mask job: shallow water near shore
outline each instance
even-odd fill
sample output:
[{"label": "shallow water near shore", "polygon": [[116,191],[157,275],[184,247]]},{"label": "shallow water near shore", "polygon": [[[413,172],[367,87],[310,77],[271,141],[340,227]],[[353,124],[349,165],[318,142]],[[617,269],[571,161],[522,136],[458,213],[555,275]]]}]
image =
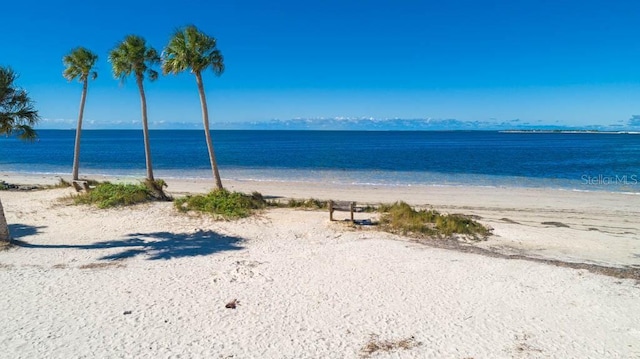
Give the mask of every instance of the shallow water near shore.
[{"label": "shallow water near shore", "polygon": [[[391,132],[334,131],[212,131],[222,177],[234,180],[302,182],[386,186],[456,186],[552,188],[591,191],[640,192],[640,143],[638,135],[624,134],[559,133],[507,133],[476,131],[429,132],[421,131]],[[81,173],[92,175],[144,176],[144,155],[141,130],[90,130],[83,132],[81,152]],[[73,154],[74,130],[41,130],[39,140],[34,143],[22,143],[12,138],[0,138],[0,168],[5,171],[64,175],[70,173]],[[211,177],[203,131],[191,130],[151,130],[151,141],[154,169],[157,177],[192,179]]]}]

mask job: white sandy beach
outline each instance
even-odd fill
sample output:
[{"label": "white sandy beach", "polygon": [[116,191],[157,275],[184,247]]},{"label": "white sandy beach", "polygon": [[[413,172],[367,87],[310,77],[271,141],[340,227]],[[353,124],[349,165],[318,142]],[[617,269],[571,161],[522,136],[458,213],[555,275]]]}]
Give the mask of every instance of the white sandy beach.
[{"label": "white sandy beach", "polygon": [[[0,356],[15,358],[123,357],[140,358],[360,358],[378,341],[404,342],[404,347],[372,352],[371,358],[640,358],[640,285],[636,279],[623,279],[526,260],[506,259],[431,247],[367,227],[356,230],[342,222],[329,222],[327,212],[272,209],[251,218],[230,222],[217,222],[205,216],[186,216],[174,210],[171,203],[153,203],[126,208],[105,210],[61,204],[58,199],[73,192],[68,189],[0,193],[13,236],[24,244],[0,253],[0,324]],[[600,192],[578,192],[538,189],[450,187],[358,187],[304,183],[226,182],[227,188],[249,192],[256,190],[271,197],[336,199],[372,203],[403,201],[444,211],[478,215],[481,222],[494,228],[494,236],[477,245],[504,253],[622,268],[640,268],[640,195]],[[170,194],[208,191],[212,183],[200,181],[168,180]],[[56,177],[0,174],[0,179],[12,183],[55,183]],[[236,309],[224,308],[233,299],[240,301]],[[358,213],[359,218],[370,218],[374,214]]]}]

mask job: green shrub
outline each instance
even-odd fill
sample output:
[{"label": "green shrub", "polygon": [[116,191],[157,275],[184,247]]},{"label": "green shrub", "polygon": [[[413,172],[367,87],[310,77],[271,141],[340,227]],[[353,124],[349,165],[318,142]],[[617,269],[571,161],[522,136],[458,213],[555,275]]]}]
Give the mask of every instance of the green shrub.
[{"label": "green shrub", "polygon": [[183,212],[192,211],[197,211],[211,214],[219,216],[225,219],[236,219],[250,216],[254,210],[265,208],[267,203],[259,192],[254,192],[250,195],[245,194],[238,192],[232,192],[222,189],[212,191],[205,195],[191,195],[176,199],[174,203],[177,209]]},{"label": "green shrub", "polygon": [[328,208],[328,201],[324,201],[314,198],[310,198],[305,200],[295,199],[289,199],[287,206],[291,208],[296,208],[317,209],[324,209]]},{"label": "green shrub", "polygon": [[380,223],[384,229],[396,233],[409,234],[418,236],[439,237],[450,237],[455,234],[466,235],[476,239],[484,238],[490,234],[489,230],[481,224],[467,216],[456,214],[442,214],[434,210],[421,210],[417,211],[404,202],[397,202],[394,204],[379,207],[382,213]]},{"label": "green shrub", "polygon": [[154,199],[150,190],[143,184],[115,184],[107,182],[97,184],[95,188],[88,192],[80,194],[74,197],[75,204],[94,204],[99,208],[104,208],[129,205],[150,201]]}]

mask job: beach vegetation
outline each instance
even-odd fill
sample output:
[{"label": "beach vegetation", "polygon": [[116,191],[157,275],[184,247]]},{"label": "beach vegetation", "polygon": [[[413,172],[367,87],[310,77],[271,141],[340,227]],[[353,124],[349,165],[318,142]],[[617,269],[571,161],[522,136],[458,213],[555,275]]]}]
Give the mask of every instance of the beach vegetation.
[{"label": "beach vegetation", "polygon": [[164,189],[168,187],[167,183],[162,179],[156,179],[152,180],[146,179],[143,183],[150,191],[152,197],[156,200],[167,201],[171,201],[174,199],[165,193]]},{"label": "beach vegetation", "polygon": [[79,194],[73,197],[75,204],[87,204],[94,205],[101,209],[113,207],[124,206],[147,202],[157,199],[145,183],[133,184],[103,182],[98,184],[90,191]]},{"label": "beach vegetation", "polygon": [[419,237],[444,238],[451,238],[452,236],[459,235],[478,240],[486,238],[490,233],[489,229],[473,219],[471,217],[459,214],[443,214],[431,209],[416,210],[404,202],[397,202],[393,204],[379,207],[382,213],[380,219],[380,224],[382,228],[390,232]]},{"label": "beach vegetation", "polygon": [[45,186],[44,188],[46,189],[50,189],[67,188],[72,186],[71,182],[69,182],[63,179],[64,178],[59,178],[58,182],[54,184]]},{"label": "beach vegetation", "polygon": [[201,104],[203,122],[208,152],[216,189],[222,189],[223,187],[219,172],[216,158],[211,136],[206,98],[204,86],[202,78],[202,73],[210,67],[216,76],[220,76],[224,71],[224,64],[223,57],[216,44],[216,39],[202,32],[192,25],[177,30],[172,37],[163,52],[163,59],[162,68],[164,74],[177,74],[189,70],[195,76]]},{"label": "beach vegetation", "polygon": [[40,120],[37,110],[35,110],[33,102],[26,91],[18,87],[14,81],[19,77],[10,67],[0,67],[0,135],[16,135],[19,139],[27,141],[33,141],[38,137],[33,127]]},{"label": "beach vegetation", "polygon": [[69,81],[77,79],[83,86],[81,96],[75,139],[72,175],[72,180],[78,180],[79,176],[79,167],[80,145],[83,117],[89,79],[95,80],[98,75],[94,68],[95,64],[98,60],[98,56],[89,50],[83,47],[79,47],[74,49],[68,54],[63,57],[63,62],[66,67],[63,73],[63,77]]},{"label": "beach vegetation", "polygon": [[152,69],[153,66],[160,64],[160,57],[157,50],[147,44],[145,39],[136,35],[129,35],[109,53],[109,61],[112,65],[113,75],[124,84],[125,79],[131,75],[134,75],[139,92],[140,97],[144,147],[145,151],[146,173],[146,182],[150,190],[154,192],[155,196],[162,199],[167,199],[163,190],[163,186],[155,186],[150,145],[148,124],[147,107],[146,97],[143,84],[145,76],[151,81],[155,81],[158,77],[158,72]]},{"label": "beach vegetation", "polygon": [[[0,67],[0,135],[15,135],[20,139],[27,141],[33,141],[37,138],[37,134],[33,128],[40,118],[38,112],[35,108],[33,102],[26,91],[18,87],[15,82],[18,76],[10,67]],[[8,243],[11,239],[8,226],[1,201],[0,202],[0,243]]]},{"label": "beach vegetation", "polygon": [[328,201],[321,200],[313,198],[308,199],[289,199],[287,203],[287,207],[293,208],[316,209],[328,209]]},{"label": "beach vegetation", "polygon": [[86,181],[89,186],[96,186],[101,183],[104,183],[102,182],[97,180],[91,179],[84,179],[82,180]]},{"label": "beach vegetation", "polygon": [[268,204],[260,193],[254,191],[251,195],[238,192],[231,192],[224,189],[216,189],[204,195],[190,195],[175,199],[174,204],[177,209],[182,212],[196,211],[213,215],[218,218],[227,220],[248,217],[257,210],[265,208]]}]

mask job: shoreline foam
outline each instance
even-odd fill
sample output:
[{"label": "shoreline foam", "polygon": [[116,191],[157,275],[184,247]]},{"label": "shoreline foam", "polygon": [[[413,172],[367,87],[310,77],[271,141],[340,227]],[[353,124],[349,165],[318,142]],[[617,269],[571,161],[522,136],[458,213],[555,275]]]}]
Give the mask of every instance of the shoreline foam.
[{"label": "shoreline foam", "polygon": [[[279,183],[286,184],[291,183],[314,186],[320,184],[329,185],[338,187],[343,186],[363,187],[400,188],[491,188],[521,189],[586,192],[607,193],[618,193],[636,195],[640,195],[640,182],[637,189],[631,187],[618,187],[607,185],[592,185],[587,189],[574,186],[551,185],[543,179],[536,185],[515,185],[515,183],[528,183],[531,178],[526,178],[518,182],[508,182],[496,184],[438,183],[415,183],[411,182],[401,183],[369,182],[345,182],[338,179],[329,180],[325,179],[320,180],[307,178],[288,179],[284,178],[273,178],[268,176],[263,178],[246,178],[222,177],[223,182],[238,183],[246,182],[251,183]],[[8,181],[2,178],[15,178],[28,184],[43,184],[36,181],[45,181],[50,185],[52,180],[70,179],[70,173],[0,171],[0,180]],[[121,173],[88,173],[80,176],[83,178],[88,178],[103,181],[142,181],[144,173],[133,174]],[[156,178],[160,178],[170,182],[212,182],[210,174],[202,176],[170,176],[162,175],[164,171],[156,171]]]}]

